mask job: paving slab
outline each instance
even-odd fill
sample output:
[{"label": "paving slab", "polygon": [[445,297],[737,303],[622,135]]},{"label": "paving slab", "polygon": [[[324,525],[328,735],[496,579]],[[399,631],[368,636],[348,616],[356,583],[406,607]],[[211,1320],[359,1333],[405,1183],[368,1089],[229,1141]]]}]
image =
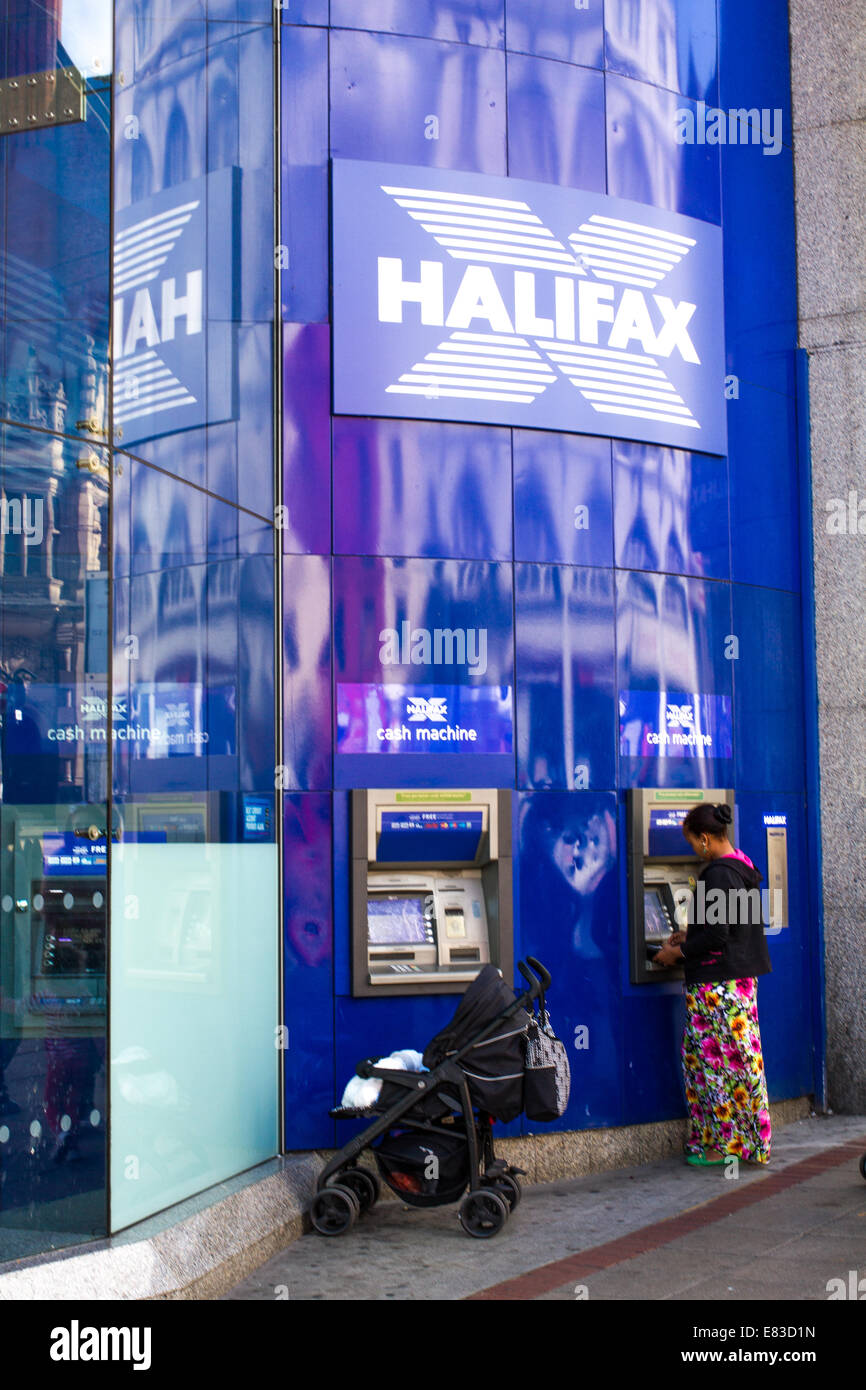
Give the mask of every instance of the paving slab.
[{"label": "paving slab", "polygon": [[394,1202],[380,1204],[343,1237],[325,1238],[311,1232],[285,1249],[224,1296],[227,1300],[348,1300],[451,1301],[469,1298],[574,1299],[577,1284],[593,1299],[826,1299],[826,1279],[858,1266],[846,1263],[859,1248],[861,1273],[866,1275],[866,1186],[857,1169],[858,1144],[866,1148],[866,1117],[830,1116],[800,1120],[776,1133],[772,1163],[765,1169],[741,1165],[736,1179],[726,1179],[722,1169],[695,1169],[676,1158],[528,1188],[503,1232],[492,1240],[472,1240],[461,1231],[454,1206],[422,1211]]}]

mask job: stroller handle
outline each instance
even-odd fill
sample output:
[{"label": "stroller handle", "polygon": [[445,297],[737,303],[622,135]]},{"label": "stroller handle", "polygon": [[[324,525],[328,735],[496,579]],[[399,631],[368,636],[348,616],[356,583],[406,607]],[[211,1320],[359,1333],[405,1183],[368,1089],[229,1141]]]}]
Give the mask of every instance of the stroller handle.
[{"label": "stroller handle", "polygon": [[518,969],[530,988],[530,995],[533,1000],[539,995],[546,992],[551,982],[551,975],[547,970],[536,958],[527,956],[526,963],[518,961]]}]

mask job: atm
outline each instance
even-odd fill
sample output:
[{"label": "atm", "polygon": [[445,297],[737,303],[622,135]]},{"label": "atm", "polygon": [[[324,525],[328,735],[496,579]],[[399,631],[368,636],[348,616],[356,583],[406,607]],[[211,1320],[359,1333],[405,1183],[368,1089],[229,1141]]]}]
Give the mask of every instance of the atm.
[{"label": "atm", "polygon": [[714,804],[727,803],[734,813],[734,794],[732,790],[699,788],[640,788],[627,791],[627,854],[631,982],[636,985],[683,978],[682,966],[662,967],[654,965],[655,956],[672,931],[686,930],[691,912],[691,901],[702,862],[692,854],[682,832],[682,824],[690,809],[704,802]]},{"label": "atm", "polygon": [[499,789],[458,788],[445,790],[367,789],[352,791],[352,992],[357,998],[414,994],[461,993],[489,961],[511,978],[513,929],[510,792]]}]

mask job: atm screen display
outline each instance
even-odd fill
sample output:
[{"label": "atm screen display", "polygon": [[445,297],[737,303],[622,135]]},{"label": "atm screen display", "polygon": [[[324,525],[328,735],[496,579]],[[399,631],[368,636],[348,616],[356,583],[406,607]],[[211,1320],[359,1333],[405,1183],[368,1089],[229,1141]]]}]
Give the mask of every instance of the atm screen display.
[{"label": "atm screen display", "polygon": [[649,817],[648,846],[647,853],[650,858],[656,857],[663,858],[690,855],[692,851],[682,832],[682,825],[690,807],[665,807],[663,808],[650,808]]},{"label": "atm screen display", "polygon": [[72,832],[67,831],[42,837],[43,877],[72,875],[89,876],[105,876],[107,869],[107,847],[104,837],[94,841],[77,836]]},{"label": "atm screen display", "polygon": [[663,912],[660,898],[656,890],[644,890],[644,908],[645,934],[646,938],[666,938],[670,933],[672,929]]},{"label": "atm screen display", "polygon": [[371,895],[368,899],[368,941],[370,945],[411,944],[422,945],[428,940],[423,908],[423,898],[415,895]]},{"label": "atm screen display", "polygon": [[431,810],[383,811],[376,855],[377,862],[400,863],[475,863],[483,828],[483,814],[482,810],[442,809]]}]

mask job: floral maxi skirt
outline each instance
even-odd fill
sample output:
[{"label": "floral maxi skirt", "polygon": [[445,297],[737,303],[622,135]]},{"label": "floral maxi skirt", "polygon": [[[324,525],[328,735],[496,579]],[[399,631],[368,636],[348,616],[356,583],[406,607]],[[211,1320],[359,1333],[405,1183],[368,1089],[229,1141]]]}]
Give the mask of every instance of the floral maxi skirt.
[{"label": "floral maxi skirt", "polygon": [[758,1163],[766,1163],[770,1158],[771,1127],[757,1010],[757,979],[749,978],[709,984],[703,983],[690,986],[686,993],[687,1018],[683,1037],[682,1054],[690,1128],[685,1152],[694,1154],[710,1148]]}]

